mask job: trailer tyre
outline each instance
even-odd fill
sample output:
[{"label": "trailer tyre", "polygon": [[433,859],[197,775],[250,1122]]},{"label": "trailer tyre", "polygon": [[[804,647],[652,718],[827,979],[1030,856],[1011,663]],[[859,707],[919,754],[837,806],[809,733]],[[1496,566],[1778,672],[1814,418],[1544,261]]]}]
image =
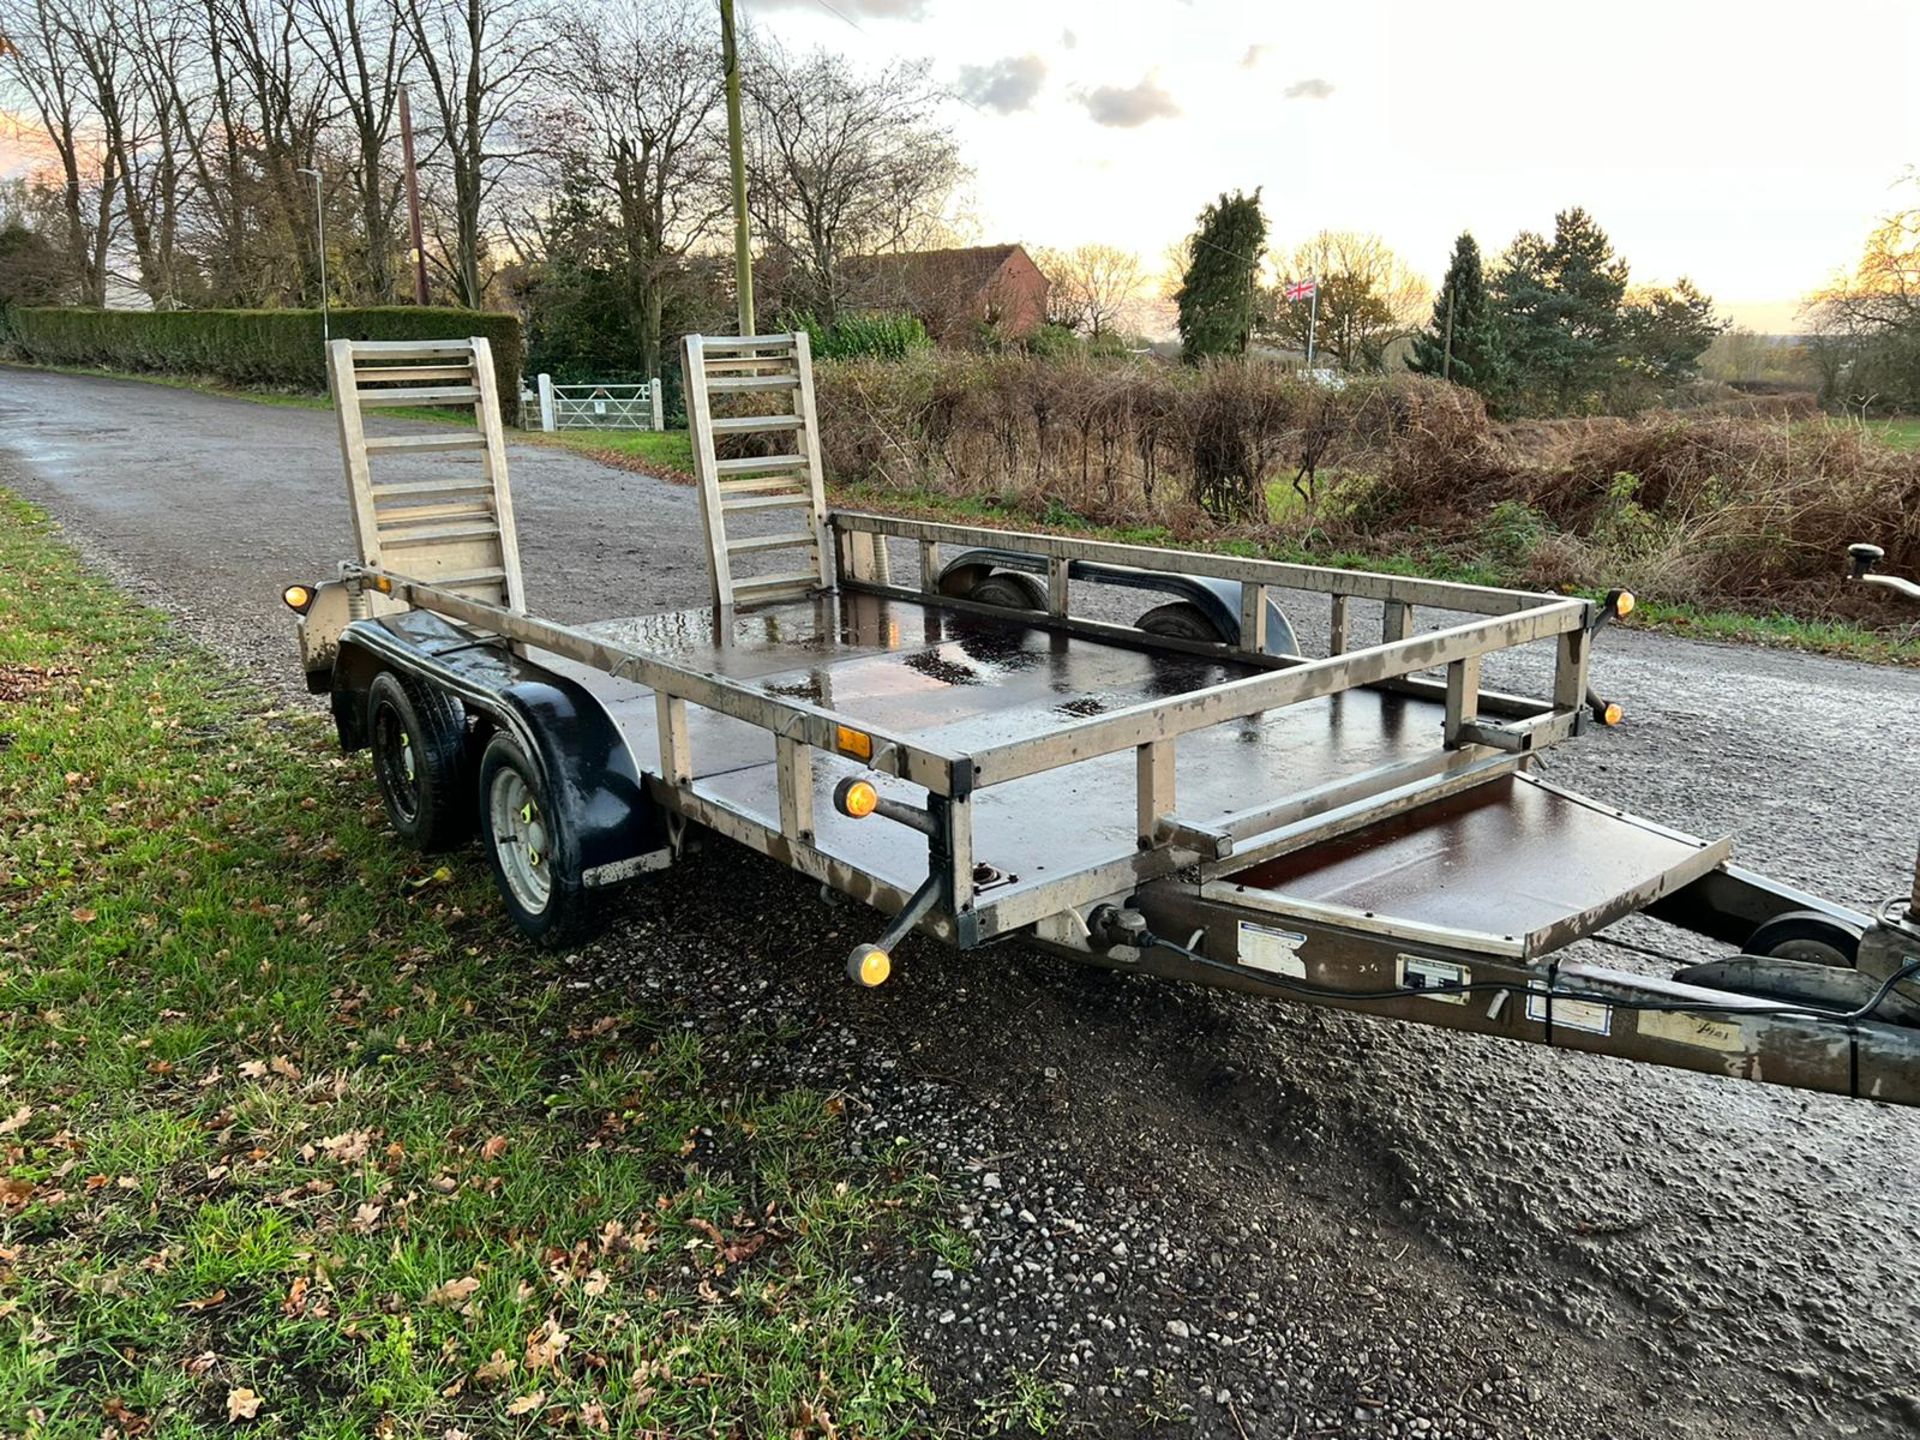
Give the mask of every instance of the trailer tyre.
[{"label": "trailer tyre", "polygon": [[1016,610],[1043,611],[1047,608],[1047,590],[1035,577],[1016,571],[1007,571],[990,575],[969,590],[965,598],[978,603]]},{"label": "trailer tyre", "polygon": [[1862,935],[1859,929],[1817,911],[1804,910],[1786,912],[1763,922],[1753,933],[1742,948],[1745,954],[1811,962],[1827,966],[1852,967],[1857,961]]},{"label": "trailer tyre", "polygon": [[493,735],[481,757],[478,779],[479,806],[482,835],[496,884],[516,926],[531,939],[555,948],[577,942],[591,931],[596,908],[580,877],[577,838],[564,811],[552,803],[542,772],[515,738],[503,731]]},{"label": "trailer tyre", "polygon": [[1224,635],[1213,620],[1197,605],[1189,601],[1174,601],[1153,608],[1142,614],[1136,622],[1136,628],[1145,633],[1200,643],[1231,644],[1236,642],[1237,636]]},{"label": "trailer tyre", "polygon": [[390,670],[375,676],[367,698],[367,732],[375,776],[390,821],[405,843],[425,853],[455,848],[472,838],[474,824],[465,714],[459,700],[442,689]]}]

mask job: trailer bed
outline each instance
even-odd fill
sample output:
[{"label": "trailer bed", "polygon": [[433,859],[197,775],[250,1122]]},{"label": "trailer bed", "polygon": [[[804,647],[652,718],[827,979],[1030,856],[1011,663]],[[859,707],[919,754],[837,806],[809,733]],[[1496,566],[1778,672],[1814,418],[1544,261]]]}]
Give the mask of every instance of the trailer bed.
[{"label": "trailer bed", "polygon": [[[820,705],[878,729],[956,753],[1041,735],[1077,720],[1263,673],[1260,667],[1060,632],[1008,615],[959,614],[936,604],[847,592],[735,614],[724,645],[715,640],[710,607],[594,623],[583,629],[682,667],[726,675],[775,696]],[[1180,753],[1181,808],[1188,820],[1221,822],[1261,796],[1316,788],[1434,750],[1445,710],[1442,702],[1374,690],[1355,690],[1253,715],[1192,734]],[[1137,853],[1133,754],[1098,755],[974,793],[974,858],[1003,877],[982,896],[999,906],[1057,876],[1125,862]],[[774,736],[764,728],[692,706],[688,720],[696,794],[780,827]],[[867,773],[857,761],[822,754],[814,767],[816,847],[910,891],[926,873],[925,848],[898,828],[865,825],[834,813],[830,793],[842,775]],[[643,772],[660,775],[657,712],[650,689],[546,652],[532,652],[541,664],[582,684],[609,708]],[[912,787],[881,778],[905,798]]]}]

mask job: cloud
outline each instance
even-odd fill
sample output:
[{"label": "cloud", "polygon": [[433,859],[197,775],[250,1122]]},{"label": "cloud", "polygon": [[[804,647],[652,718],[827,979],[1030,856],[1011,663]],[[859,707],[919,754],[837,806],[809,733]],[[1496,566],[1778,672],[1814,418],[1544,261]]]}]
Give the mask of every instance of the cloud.
[{"label": "cloud", "polygon": [[1242,69],[1251,69],[1257,67],[1272,48],[1264,43],[1250,44],[1240,63]]},{"label": "cloud", "polygon": [[1090,115],[1097,125],[1119,128],[1134,128],[1158,118],[1178,116],[1182,111],[1173,96],[1150,74],[1132,87],[1102,86],[1081,97]]},{"label": "cloud", "polygon": [[1068,50],[1072,50],[1077,47],[1078,39],[1076,32],[1071,29],[1064,29],[1061,36],[1061,45]]},{"label": "cloud", "polygon": [[[854,18],[894,20],[919,20],[927,14],[930,0],[833,0],[833,7]],[[811,0],[754,0],[753,10],[796,9],[815,8]]]},{"label": "cloud", "polygon": [[1284,88],[1283,97],[1289,99],[1325,100],[1333,94],[1335,88],[1331,82],[1319,77],[1314,77],[1297,81]]},{"label": "cloud", "polygon": [[985,66],[961,66],[958,79],[958,93],[972,104],[1004,114],[1010,114],[1031,108],[1043,85],[1047,71],[1046,63],[1037,55],[1007,57]]}]

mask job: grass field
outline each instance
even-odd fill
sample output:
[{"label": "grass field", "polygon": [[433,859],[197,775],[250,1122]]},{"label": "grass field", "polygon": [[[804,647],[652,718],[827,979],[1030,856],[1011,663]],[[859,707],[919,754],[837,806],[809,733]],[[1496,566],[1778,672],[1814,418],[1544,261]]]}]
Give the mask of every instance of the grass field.
[{"label": "grass field", "polygon": [[855,1304],[846,1266],[864,1245],[940,1239],[918,1228],[939,1193],[907,1151],[854,1162],[834,1095],[756,1090],[737,1060],[757,1039],[731,1036],[725,1065],[665,1007],[649,1010],[565,984],[564,963],[524,949],[501,924],[480,865],[425,861],[392,843],[360,761],[339,759],[317,720],[262,712],[241,680],[79,565],[41,513],[0,494],[0,1276],[0,1434],[69,1437],[492,1435],[562,1430],[619,1435],[892,1436],[924,1433],[930,1394],[895,1330]]}]

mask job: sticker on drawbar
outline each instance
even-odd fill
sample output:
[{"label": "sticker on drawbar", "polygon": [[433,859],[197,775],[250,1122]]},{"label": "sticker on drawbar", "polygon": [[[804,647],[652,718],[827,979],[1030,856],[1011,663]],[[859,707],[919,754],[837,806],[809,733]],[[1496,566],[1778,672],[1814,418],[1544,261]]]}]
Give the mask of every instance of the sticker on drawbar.
[{"label": "sticker on drawbar", "polygon": [[1529,992],[1525,1011],[1528,1019],[1542,1023],[1550,1022],[1553,1027],[1583,1031],[1603,1036],[1609,1035],[1611,1030],[1612,1007],[1603,1003],[1548,996],[1537,992]]},{"label": "sticker on drawbar", "polygon": [[1306,978],[1306,967],[1298,952],[1307,939],[1304,935],[1272,928],[1241,920],[1238,924],[1238,951],[1240,963],[1248,967],[1298,979]]},{"label": "sticker on drawbar", "polygon": [[1748,1048],[1743,1026],[1736,1020],[1720,1019],[1682,1012],[1645,1011],[1638,1017],[1638,1031],[1643,1036],[1661,1039],[1678,1044],[1736,1054]]},{"label": "sticker on drawbar", "polygon": [[1462,988],[1471,983],[1470,970],[1464,965],[1403,953],[1396,957],[1398,983],[1401,988],[1416,991],[1435,991],[1422,997],[1448,1003],[1463,1004],[1467,997]]}]

